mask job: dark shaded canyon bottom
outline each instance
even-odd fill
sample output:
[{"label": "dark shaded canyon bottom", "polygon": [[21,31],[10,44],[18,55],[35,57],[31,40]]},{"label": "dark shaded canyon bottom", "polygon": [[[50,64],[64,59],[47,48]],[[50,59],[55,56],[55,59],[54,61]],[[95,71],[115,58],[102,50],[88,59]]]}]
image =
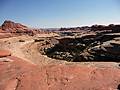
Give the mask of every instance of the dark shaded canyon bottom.
[{"label": "dark shaded canyon bottom", "polygon": [[93,61],[91,62],[95,61],[99,61],[101,62],[103,61],[108,62],[106,61],[115,62],[119,62],[120,60],[120,36],[117,32],[117,34],[109,33],[111,34],[94,35],[88,35],[78,38],[66,38],[58,39],[59,43],[54,45],[54,47],[51,47],[44,50],[45,53],[48,57],[57,59],[61,60],[65,60],[71,62],[76,62]]}]

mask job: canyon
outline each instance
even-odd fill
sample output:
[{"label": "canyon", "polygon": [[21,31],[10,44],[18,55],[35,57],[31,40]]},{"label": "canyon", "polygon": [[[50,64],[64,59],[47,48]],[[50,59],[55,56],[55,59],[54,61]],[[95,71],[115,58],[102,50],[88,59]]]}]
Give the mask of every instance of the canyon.
[{"label": "canyon", "polygon": [[42,90],[40,89],[47,90],[120,90],[120,62],[119,64],[120,58],[120,25],[116,25],[112,24],[108,26],[100,25],[94,25],[90,27],[86,26],[85,27],[63,28],[56,30],[36,29],[30,28],[26,26],[19,23],[16,23],[12,21],[6,20],[0,27],[0,90]]}]

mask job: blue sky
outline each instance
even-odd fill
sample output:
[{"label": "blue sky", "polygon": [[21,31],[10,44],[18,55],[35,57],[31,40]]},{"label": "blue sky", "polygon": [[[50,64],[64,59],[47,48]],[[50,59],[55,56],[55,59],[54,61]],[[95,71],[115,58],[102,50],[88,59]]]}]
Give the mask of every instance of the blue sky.
[{"label": "blue sky", "polygon": [[108,24],[113,23],[117,24],[120,23],[120,0],[0,0],[0,24],[2,24],[4,20],[11,20],[17,22],[22,23],[31,27],[49,28],[64,27],[75,27],[84,25],[103,24]]}]

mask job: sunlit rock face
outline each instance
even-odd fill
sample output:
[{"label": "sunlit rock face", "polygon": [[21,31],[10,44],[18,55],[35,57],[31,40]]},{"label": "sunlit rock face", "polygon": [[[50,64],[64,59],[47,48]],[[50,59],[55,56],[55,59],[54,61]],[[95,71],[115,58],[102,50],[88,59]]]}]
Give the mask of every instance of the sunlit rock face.
[{"label": "sunlit rock face", "polygon": [[0,50],[0,58],[3,57],[10,56],[11,54],[11,52],[7,50]]},{"label": "sunlit rock face", "polygon": [[120,79],[120,70],[116,67],[117,68],[110,67],[108,68],[107,66],[103,68],[94,67],[90,67],[83,65],[72,65],[58,64],[56,65],[54,64],[41,67],[41,68],[38,66],[16,57],[10,56],[8,57],[0,58],[0,90],[42,90],[40,89],[46,90],[50,89],[51,90],[60,90],[58,89],[65,90],[106,90],[115,90],[119,89]]},{"label": "sunlit rock face", "polygon": [[2,27],[3,30],[7,32],[21,32],[19,31],[24,32],[27,28],[28,30],[28,27],[23,25],[19,23],[15,23],[11,21],[6,21],[8,20],[4,21],[4,22],[1,27]]}]

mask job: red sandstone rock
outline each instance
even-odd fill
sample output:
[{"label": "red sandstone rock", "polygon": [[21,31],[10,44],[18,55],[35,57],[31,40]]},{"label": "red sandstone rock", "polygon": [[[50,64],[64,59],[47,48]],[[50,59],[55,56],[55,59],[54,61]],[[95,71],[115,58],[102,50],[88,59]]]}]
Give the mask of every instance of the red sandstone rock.
[{"label": "red sandstone rock", "polygon": [[6,50],[0,50],[0,58],[3,57],[10,56],[11,54],[11,52]]},{"label": "red sandstone rock", "polygon": [[12,21],[7,20],[3,22],[5,23],[2,24],[2,26],[0,26],[0,34],[2,32],[9,33],[13,33],[19,35],[26,34],[30,35],[41,34],[49,33],[50,32],[39,29],[29,28],[26,26],[19,23],[16,23]]},{"label": "red sandstone rock", "polygon": [[[21,24],[12,22],[13,21],[7,21],[7,20],[1,25],[3,26],[1,26],[4,31],[8,32],[24,32],[27,28],[28,30],[28,27]],[[18,30],[19,30],[20,31],[18,31]]]},{"label": "red sandstone rock", "polygon": [[14,36],[10,33],[0,33],[0,39],[5,38],[11,37]]},{"label": "red sandstone rock", "polygon": [[0,30],[0,33],[4,32],[1,28]]},{"label": "red sandstone rock", "polygon": [[120,83],[120,69],[116,68],[104,68],[90,67],[84,66],[66,65],[50,65],[39,68],[38,66],[27,62],[21,59],[14,57],[9,56],[8,58],[13,60],[13,62],[1,62],[0,60],[0,90],[117,90],[117,88]]}]

